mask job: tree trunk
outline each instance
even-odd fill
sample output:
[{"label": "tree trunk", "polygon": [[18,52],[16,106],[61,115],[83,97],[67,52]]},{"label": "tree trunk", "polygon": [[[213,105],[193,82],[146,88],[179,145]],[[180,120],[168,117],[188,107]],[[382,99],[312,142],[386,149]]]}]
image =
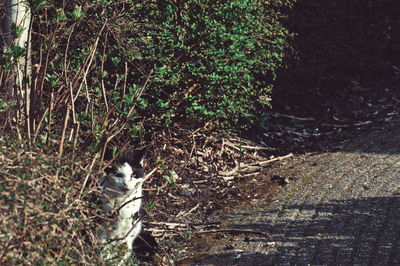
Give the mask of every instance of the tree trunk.
[{"label": "tree trunk", "polygon": [[[12,55],[13,71],[12,76],[8,77],[6,84],[4,84],[7,90],[2,93],[7,94],[7,98],[13,101],[17,101],[20,108],[24,116],[26,131],[28,138],[30,137],[30,93],[31,53],[31,11],[27,0],[4,0],[5,15],[1,21],[2,37],[0,43],[3,52],[8,53]],[[19,48],[23,48],[24,54],[23,56],[18,57],[16,52]]]},{"label": "tree trunk", "polygon": [[[10,12],[11,14],[11,5],[10,0],[4,0],[4,2],[1,8],[2,13],[4,10],[4,16],[1,17],[1,31],[0,48],[1,48],[0,52],[2,52],[6,53],[8,47],[11,47],[12,41],[11,27],[12,23],[11,18]],[[7,77],[3,77],[1,81],[1,92],[0,90],[2,97],[10,95],[13,93],[14,81],[13,83],[14,78],[7,75]],[[4,71],[2,74],[5,75]]]}]

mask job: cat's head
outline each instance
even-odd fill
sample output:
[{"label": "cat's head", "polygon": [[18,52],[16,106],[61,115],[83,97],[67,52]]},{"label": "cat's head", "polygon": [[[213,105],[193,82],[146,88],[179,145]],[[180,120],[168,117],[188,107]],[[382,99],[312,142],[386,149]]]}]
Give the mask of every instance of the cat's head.
[{"label": "cat's head", "polygon": [[112,166],[105,169],[106,176],[100,180],[100,185],[108,192],[112,194],[123,194],[135,189],[141,188],[141,184],[143,180],[144,176],[144,169],[143,165],[145,153],[145,149],[137,151],[133,153],[127,154],[123,156],[114,162]]}]

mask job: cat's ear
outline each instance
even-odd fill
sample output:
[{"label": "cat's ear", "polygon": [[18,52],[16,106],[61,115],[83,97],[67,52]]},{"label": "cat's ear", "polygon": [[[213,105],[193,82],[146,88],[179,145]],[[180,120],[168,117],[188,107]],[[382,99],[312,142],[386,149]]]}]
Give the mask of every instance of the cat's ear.
[{"label": "cat's ear", "polygon": [[104,170],[104,172],[108,175],[112,174],[115,170],[113,167],[106,167]]},{"label": "cat's ear", "polygon": [[135,168],[143,168],[144,164],[144,160],[146,152],[146,148],[142,148],[144,149],[137,150],[128,154],[126,154],[118,159],[117,162],[117,164],[122,165],[126,162],[127,163],[132,167]]},{"label": "cat's ear", "polygon": [[115,153],[114,149],[116,148],[110,149],[112,148],[107,147],[103,155],[103,160],[106,161],[110,161],[112,160],[114,156],[112,155]]},{"label": "cat's ear", "polygon": [[136,165],[143,168],[145,155],[146,155],[147,148],[143,148],[143,149],[138,150],[134,153],[134,157],[135,163]]}]

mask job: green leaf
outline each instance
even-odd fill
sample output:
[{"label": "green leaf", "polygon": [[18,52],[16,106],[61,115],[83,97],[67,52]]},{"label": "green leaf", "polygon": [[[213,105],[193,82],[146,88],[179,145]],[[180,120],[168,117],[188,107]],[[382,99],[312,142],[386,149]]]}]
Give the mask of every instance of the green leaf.
[{"label": "green leaf", "polygon": [[82,10],[82,7],[77,5],[77,7],[76,5],[72,13],[72,16],[74,20],[78,20],[84,17],[84,14]]},{"label": "green leaf", "polygon": [[62,22],[62,21],[66,20],[66,16],[63,9],[59,8],[61,9],[57,9],[56,14],[55,22],[58,23]]}]

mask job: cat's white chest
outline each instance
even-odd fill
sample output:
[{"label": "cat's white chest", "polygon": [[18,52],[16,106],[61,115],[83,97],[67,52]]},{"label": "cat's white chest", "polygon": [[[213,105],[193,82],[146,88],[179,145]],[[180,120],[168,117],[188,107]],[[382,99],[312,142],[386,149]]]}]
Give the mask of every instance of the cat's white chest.
[{"label": "cat's white chest", "polygon": [[[142,190],[141,187],[137,187],[135,193],[131,193],[128,197],[119,197],[108,201],[104,203],[103,207],[105,212],[111,213],[112,211],[116,211],[115,219],[111,224],[111,231],[115,231],[110,234],[119,235],[123,233],[127,234],[129,231],[135,224],[139,218],[139,212],[141,205]],[[107,231],[110,231],[109,227]]]},{"label": "cat's white chest", "polygon": [[[110,237],[113,239],[122,239],[119,241],[124,242],[125,238],[129,238],[130,235],[136,231],[138,231],[136,228],[141,225],[137,215],[136,219],[132,218],[121,218],[116,222],[110,225],[112,229],[110,233]],[[136,214],[132,214],[133,217]]]}]

